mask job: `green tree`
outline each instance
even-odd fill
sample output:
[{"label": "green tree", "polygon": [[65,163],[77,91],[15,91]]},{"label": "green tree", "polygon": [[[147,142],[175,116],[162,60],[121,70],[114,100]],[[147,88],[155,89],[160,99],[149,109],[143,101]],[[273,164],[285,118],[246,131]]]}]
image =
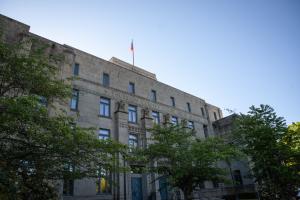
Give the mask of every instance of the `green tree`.
[{"label": "green tree", "polygon": [[151,137],[148,142],[149,144],[145,150],[142,150],[142,152],[149,164],[149,168],[151,172],[154,172],[160,175],[160,177],[165,177],[169,186],[173,188],[178,188],[182,190],[186,199],[192,199],[192,193],[194,189],[205,181],[209,180],[216,181],[224,181],[225,170],[219,167],[218,166],[218,162],[223,160],[230,159],[237,155],[236,149],[232,146],[224,143],[221,138],[214,138],[202,139],[196,138],[193,132],[189,129],[178,126],[155,126],[151,131]]},{"label": "green tree", "polygon": [[[75,125],[74,119],[66,116],[64,112],[59,109],[66,105],[71,93],[70,84],[67,84],[67,80],[59,79],[57,64],[63,63],[63,58],[59,53],[58,55],[45,53],[48,47],[32,41],[27,41],[35,43],[34,47],[29,52],[26,48],[28,43],[7,44],[0,41],[0,199],[54,199],[58,198],[55,188],[57,181],[65,178],[72,179],[86,177],[95,177],[97,170],[100,166],[112,171],[117,169],[113,158],[116,154],[126,150],[124,146],[110,140],[103,141],[97,139],[93,129],[81,128]],[[65,168],[68,165],[75,166],[72,171]],[[49,115],[49,109],[54,113],[56,115]],[[45,98],[48,105],[45,105]]]},{"label": "green tree", "polygon": [[[254,176],[256,180],[261,198],[267,200],[274,200],[278,199],[283,200],[288,200],[295,197],[297,188],[300,182],[299,165],[299,130],[297,134],[292,128],[288,129],[283,118],[277,116],[273,108],[267,105],[260,105],[260,107],[251,106],[248,114],[241,114],[236,118],[236,122],[234,130],[234,140],[244,153],[252,160],[250,165]],[[296,145],[296,138],[298,138],[298,141]]]}]

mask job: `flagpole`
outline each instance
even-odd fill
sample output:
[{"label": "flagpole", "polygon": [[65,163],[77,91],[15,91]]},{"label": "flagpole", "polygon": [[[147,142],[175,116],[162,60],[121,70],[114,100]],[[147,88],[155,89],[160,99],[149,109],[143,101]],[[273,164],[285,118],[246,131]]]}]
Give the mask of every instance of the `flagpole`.
[{"label": "flagpole", "polygon": [[132,38],[131,44],[132,58],[132,64],[134,67],[134,47],[133,40]]}]

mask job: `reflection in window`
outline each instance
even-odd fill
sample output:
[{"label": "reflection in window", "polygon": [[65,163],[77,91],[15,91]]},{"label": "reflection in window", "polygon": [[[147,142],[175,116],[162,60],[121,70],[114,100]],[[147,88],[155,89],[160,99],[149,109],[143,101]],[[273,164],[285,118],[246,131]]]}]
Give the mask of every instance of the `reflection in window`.
[{"label": "reflection in window", "polygon": [[193,129],[194,129],[194,122],[192,121],[188,121],[188,128]]},{"label": "reflection in window", "polygon": [[99,132],[98,138],[102,140],[105,140],[109,139],[110,135],[110,130],[108,129],[100,129]]},{"label": "reflection in window", "polygon": [[133,134],[129,134],[128,144],[130,149],[135,148],[139,147],[138,146],[138,140],[137,136]]},{"label": "reflection in window", "polygon": [[160,123],[159,112],[153,111],[152,110],[152,115],[153,121],[155,124],[159,124]]},{"label": "reflection in window", "polygon": [[133,123],[137,123],[137,107],[135,106],[129,105],[128,108],[128,121]]},{"label": "reflection in window", "polygon": [[73,88],[72,95],[72,96],[70,104],[70,108],[73,110],[77,110],[78,108],[79,91],[80,90],[74,89]]},{"label": "reflection in window", "polygon": [[109,117],[110,117],[110,99],[102,97],[100,99],[100,116]]},{"label": "reflection in window", "polygon": [[178,118],[174,116],[172,116],[171,119],[171,123],[174,125],[178,125]]}]

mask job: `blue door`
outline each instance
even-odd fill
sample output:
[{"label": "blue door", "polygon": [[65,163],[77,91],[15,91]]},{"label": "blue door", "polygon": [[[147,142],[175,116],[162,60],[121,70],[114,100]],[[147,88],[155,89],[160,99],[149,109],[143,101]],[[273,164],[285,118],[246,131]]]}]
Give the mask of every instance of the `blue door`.
[{"label": "blue door", "polygon": [[132,177],[131,180],[131,186],[132,196],[132,200],[143,200],[142,187],[142,178],[140,177]]},{"label": "blue door", "polygon": [[159,190],[161,198],[161,200],[168,200],[168,188],[167,181],[165,177],[161,177],[160,179],[159,177]]}]

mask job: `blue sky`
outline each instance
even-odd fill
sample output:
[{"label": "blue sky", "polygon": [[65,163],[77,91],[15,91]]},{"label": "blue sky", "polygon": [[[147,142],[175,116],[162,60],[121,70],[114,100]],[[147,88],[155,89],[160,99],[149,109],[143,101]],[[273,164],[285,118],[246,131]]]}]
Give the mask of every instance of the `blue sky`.
[{"label": "blue sky", "polygon": [[70,45],[102,58],[108,59],[114,56],[131,63],[130,41],[134,39],[136,65],[156,74],[160,81],[202,98],[208,102],[218,106],[223,109],[229,109],[239,112],[247,112],[250,105],[269,104],[277,111],[278,115],[285,117],[288,123],[300,121],[300,0],[188,0],[184,1],[166,0],[162,1],[130,0],[91,0],[87,1],[71,0],[25,0],[0,0],[0,13],[22,22],[31,26],[31,32],[61,43]]}]

